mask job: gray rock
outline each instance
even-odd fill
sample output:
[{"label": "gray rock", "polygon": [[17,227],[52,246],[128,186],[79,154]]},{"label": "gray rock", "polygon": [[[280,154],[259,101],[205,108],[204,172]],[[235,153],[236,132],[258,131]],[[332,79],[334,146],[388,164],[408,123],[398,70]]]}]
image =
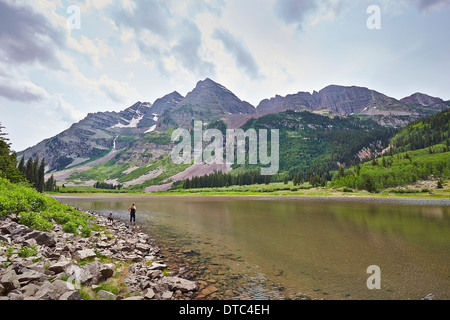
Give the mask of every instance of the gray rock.
[{"label": "gray rock", "polygon": [[144,298],[149,299],[154,299],[155,297],[155,291],[154,293],[153,289],[149,288],[151,289],[148,289],[144,296]]},{"label": "gray rock", "polygon": [[81,284],[88,285],[96,284],[111,277],[114,272],[110,265],[102,264],[98,261],[94,261],[81,267],[72,266],[72,274],[74,274],[79,278],[77,279]]},{"label": "gray rock", "polygon": [[17,275],[15,271],[11,269],[6,272],[0,279],[0,284],[5,288],[2,290],[8,292],[20,287],[20,283],[18,279]]},{"label": "gray rock", "polygon": [[73,291],[75,290],[75,286],[72,283],[58,279],[52,283],[55,289],[56,293],[58,297],[68,292]]},{"label": "gray rock", "polygon": [[0,241],[1,241],[5,242],[9,244],[11,243],[11,239],[10,236],[6,235],[1,235],[0,233]]},{"label": "gray rock", "polygon": [[142,300],[145,298],[142,296],[131,296],[133,297],[129,297],[122,300]]},{"label": "gray rock", "polygon": [[177,277],[164,277],[160,280],[162,284],[167,284],[170,290],[174,291],[179,290],[183,292],[195,291],[199,288],[198,287],[197,283],[190,281],[189,280]]},{"label": "gray rock", "polygon": [[79,250],[74,253],[73,258],[76,259],[82,260],[86,259],[95,258],[96,256],[95,251],[91,249],[85,249],[83,250]]},{"label": "gray rock", "polygon": [[165,264],[157,262],[153,262],[149,268],[149,270],[153,271],[154,270],[163,270],[167,268],[168,266]]},{"label": "gray rock", "polygon": [[8,295],[9,300],[22,300],[24,299],[24,295],[20,291],[16,289],[16,290],[10,292]]},{"label": "gray rock", "polygon": [[25,298],[30,297],[34,297],[36,293],[39,289],[40,288],[38,285],[31,283],[22,287],[21,288],[21,289],[23,293]]},{"label": "gray rock", "polygon": [[40,272],[33,270],[29,270],[17,276],[18,280],[21,284],[25,284],[32,281],[37,281],[41,280],[44,276],[44,274]]},{"label": "gray rock", "polygon": [[69,291],[65,293],[59,297],[59,300],[83,300],[81,294],[77,291],[73,290],[75,291]]},{"label": "gray rock", "polygon": [[49,247],[54,247],[56,244],[54,237],[51,233],[43,232],[44,231],[33,230],[25,235],[24,238],[25,240],[30,239],[35,239],[35,240],[39,245],[43,245]]},{"label": "gray rock", "polygon": [[169,291],[165,291],[161,296],[162,299],[164,300],[168,300],[172,298],[173,292]]},{"label": "gray rock", "polygon": [[46,281],[39,289],[35,294],[35,298],[38,300],[55,300],[59,297],[55,287],[54,288],[53,284],[48,281]]},{"label": "gray rock", "polygon": [[108,291],[102,290],[101,290],[97,292],[101,298],[105,300],[116,300],[118,296]]},{"label": "gray rock", "polygon": [[58,274],[65,271],[69,266],[73,264],[73,262],[69,261],[60,261],[50,266],[48,269],[52,271],[56,274]]}]

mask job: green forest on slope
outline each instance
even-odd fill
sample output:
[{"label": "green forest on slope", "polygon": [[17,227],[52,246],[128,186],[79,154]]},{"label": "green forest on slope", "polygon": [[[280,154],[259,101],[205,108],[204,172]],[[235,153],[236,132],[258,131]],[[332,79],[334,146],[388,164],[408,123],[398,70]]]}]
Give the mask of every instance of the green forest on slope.
[{"label": "green forest on slope", "polygon": [[340,170],[337,178],[330,185],[334,187],[346,187],[374,191],[387,188],[413,184],[419,180],[433,179],[438,180],[437,185],[442,187],[442,179],[450,179],[450,110],[446,110],[424,119],[412,122],[392,138],[390,151],[384,156],[357,165],[345,170]]}]

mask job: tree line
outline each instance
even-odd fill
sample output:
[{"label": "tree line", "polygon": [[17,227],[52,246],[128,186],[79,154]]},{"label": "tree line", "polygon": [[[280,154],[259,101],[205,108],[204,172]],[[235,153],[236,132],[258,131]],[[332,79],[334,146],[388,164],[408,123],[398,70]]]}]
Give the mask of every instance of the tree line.
[{"label": "tree line", "polygon": [[182,188],[185,189],[199,188],[218,187],[227,187],[235,185],[267,184],[271,182],[271,176],[265,176],[261,175],[259,170],[253,171],[244,172],[236,174],[226,173],[221,172],[221,171],[198,177],[198,176],[186,179],[182,183]]},{"label": "tree line", "polygon": [[94,185],[94,188],[100,189],[113,190],[120,190],[123,186],[122,184],[114,185],[115,184],[110,184],[105,182],[101,182],[97,181]]},{"label": "tree line", "polygon": [[31,157],[26,161],[23,155],[18,165],[18,170],[32,186],[39,192],[50,191],[60,191],[56,184],[56,180],[55,180],[53,175],[45,182],[45,158],[39,159],[38,154],[34,159]]},{"label": "tree line", "polygon": [[0,123],[0,177],[5,178],[14,183],[28,182],[33,187],[40,192],[49,191],[57,191],[56,181],[52,175],[49,180],[45,183],[45,159],[40,159],[37,155],[35,159],[29,158],[26,163],[24,157],[22,157],[18,165],[17,160],[17,156],[15,152],[11,150],[11,145],[7,137],[7,133],[2,132],[4,128]]}]

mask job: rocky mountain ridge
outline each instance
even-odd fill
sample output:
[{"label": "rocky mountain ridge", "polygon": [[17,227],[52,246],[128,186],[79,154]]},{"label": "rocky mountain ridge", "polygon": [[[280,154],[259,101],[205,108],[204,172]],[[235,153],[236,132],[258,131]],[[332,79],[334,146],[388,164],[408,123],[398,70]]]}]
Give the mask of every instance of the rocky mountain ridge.
[{"label": "rocky mountain ridge", "polygon": [[[423,94],[416,93],[399,101],[376,91],[361,87],[353,86],[349,87],[334,85],[327,86],[318,92],[300,92],[283,97],[278,95],[272,98],[261,101],[257,107],[240,99],[224,86],[208,78],[197,83],[194,89],[184,97],[175,91],[152,102],[138,102],[120,112],[104,112],[90,113],[82,120],[61,133],[19,153],[17,156],[46,158],[46,172],[53,172],[75,167],[79,167],[86,163],[101,162],[120,160],[118,164],[128,164],[127,171],[161,160],[170,150],[170,131],[177,127],[192,128],[193,120],[202,120],[205,125],[214,121],[222,121],[230,128],[239,128],[249,120],[269,114],[277,114],[286,110],[305,111],[333,116],[353,116],[372,119],[380,124],[399,127],[413,120],[430,115],[449,107],[450,102]],[[150,170],[143,170],[146,175]]]}]

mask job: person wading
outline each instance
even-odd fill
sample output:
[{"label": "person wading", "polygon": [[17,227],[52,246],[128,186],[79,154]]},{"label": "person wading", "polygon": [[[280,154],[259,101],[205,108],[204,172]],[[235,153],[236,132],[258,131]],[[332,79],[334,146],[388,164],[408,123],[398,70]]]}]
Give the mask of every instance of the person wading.
[{"label": "person wading", "polygon": [[135,220],[136,208],[135,203],[131,203],[133,204],[128,208],[128,210],[130,213],[130,226],[133,225],[135,226],[136,224]]}]

